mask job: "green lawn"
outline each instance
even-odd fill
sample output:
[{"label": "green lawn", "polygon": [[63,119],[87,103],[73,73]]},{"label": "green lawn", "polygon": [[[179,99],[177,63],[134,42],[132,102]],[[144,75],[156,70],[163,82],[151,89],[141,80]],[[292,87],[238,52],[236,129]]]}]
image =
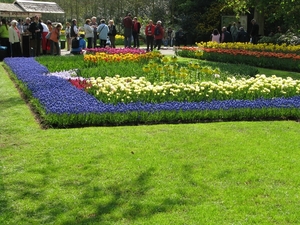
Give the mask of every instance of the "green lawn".
[{"label": "green lawn", "polygon": [[300,128],[299,123],[290,121],[232,122],[142,126],[96,127],[73,129],[41,129],[33,114],[18,92],[0,63],[0,224],[122,224],[219,224],[300,224],[299,210],[300,206],[299,188],[300,184],[300,144],[299,140]]},{"label": "green lawn", "polygon": [[294,79],[300,79],[300,73],[287,71],[277,70],[268,69],[264,68],[258,68],[260,74],[264,74],[268,76],[276,75],[276,76],[285,78],[290,77]]}]

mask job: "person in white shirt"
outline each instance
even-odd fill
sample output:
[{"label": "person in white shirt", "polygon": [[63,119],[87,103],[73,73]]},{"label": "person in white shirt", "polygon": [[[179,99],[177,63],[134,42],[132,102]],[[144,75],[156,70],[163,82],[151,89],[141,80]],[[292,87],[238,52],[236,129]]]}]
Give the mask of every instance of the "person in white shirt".
[{"label": "person in white shirt", "polygon": [[47,53],[47,41],[46,37],[49,32],[48,26],[44,23],[42,22],[44,21],[40,20],[40,24],[41,24],[43,28],[42,37],[42,49],[43,55],[46,55]]},{"label": "person in white shirt", "polygon": [[85,36],[87,39],[88,43],[87,48],[92,48],[94,34],[94,30],[92,26],[89,24],[91,24],[91,20],[90,19],[86,19],[86,23],[84,25]]},{"label": "person in white shirt", "polygon": [[212,34],[211,41],[214,42],[220,43],[220,34],[218,30],[216,29],[214,29]]},{"label": "person in white shirt", "polygon": [[18,28],[17,27],[17,23],[19,23],[15,20],[12,20],[11,22],[11,26],[9,28],[9,41],[11,45],[11,57],[21,57],[22,55],[21,47],[20,42],[20,32]]},{"label": "person in white shirt", "polygon": [[73,39],[78,36],[79,32],[78,28],[77,27],[77,20],[75,19],[73,19],[72,22],[70,34],[71,35],[71,39]]}]

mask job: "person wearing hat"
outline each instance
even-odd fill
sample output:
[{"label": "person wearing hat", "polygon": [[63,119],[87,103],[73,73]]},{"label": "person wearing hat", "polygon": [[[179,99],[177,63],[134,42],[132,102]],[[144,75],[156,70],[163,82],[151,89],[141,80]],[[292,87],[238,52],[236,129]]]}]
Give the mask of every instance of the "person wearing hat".
[{"label": "person wearing hat", "polygon": [[155,49],[157,46],[157,50],[160,50],[162,44],[162,40],[164,36],[164,30],[161,24],[163,23],[161,21],[157,21],[157,22],[154,33],[155,44],[154,47]]},{"label": "person wearing hat", "polygon": [[9,28],[9,41],[11,45],[11,57],[21,57],[22,55],[21,47],[20,42],[20,32],[18,28],[17,27],[17,22],[16,20],[12,20],[11,22],[11,26]]}]

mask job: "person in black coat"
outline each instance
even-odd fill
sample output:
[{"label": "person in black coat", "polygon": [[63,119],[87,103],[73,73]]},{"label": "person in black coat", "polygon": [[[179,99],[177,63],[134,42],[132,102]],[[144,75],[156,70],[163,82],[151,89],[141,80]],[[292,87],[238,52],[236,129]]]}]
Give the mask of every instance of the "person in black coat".
[{"label": "person in black coat", "polygon": [[250,35],[251,35],[252,41],[253,44],[257,44],[258,43],[259,35],[259,26],[254,18],[253,20],[252,18],[251,22],[253,26],[252,27]]},{"label": "person in black coat", "polygon": [[39,21],[39,17],[37,16],[36,16],[32,18],[32,22],[33,21],[29,26],[28,30],[31,32],[32,36],[31,43],[31,47],[34,48],[35,53],[33,52],[34,55],[31,56],[38,56],[40,55],[41,45],[41,41],[43,29],[43,27]]},{"label": "person in black coat", "polygon": [[232,37],[230,32],[226,30],[228,29],[225,27],[223,27],[222,30],[221,38],[220,43],[223,43],[232,42]]},{"label": "person in black coat", "polygon": [[243,27],[240,27],[239,30],[238,35],[236,41],[238,42],[242,42],[246,43],[244,42],[249,42],[249,36],[247,32],[245,31]]},{"label": "person in black coat", "polygon": [[175,34],[175,46],[181,47],[179,46],[181,45],[185,45],[185,35],[182,28],[180,28]]}]

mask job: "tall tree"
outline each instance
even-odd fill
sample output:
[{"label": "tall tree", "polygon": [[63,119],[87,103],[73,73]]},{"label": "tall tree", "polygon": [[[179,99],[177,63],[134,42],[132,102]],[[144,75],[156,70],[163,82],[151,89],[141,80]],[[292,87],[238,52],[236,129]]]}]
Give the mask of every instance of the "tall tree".
[{"label": "tall tree", "polygon": [[300,22],[299,12],[300,8],[300,0],[267,0],[269,1],[263,0],[218,0],[221,2],[225,3],[226,7],[232,8],[236,13],[238,15],[241,13],[249,12],[249,8],[254,8],[254,17],[259,16],[269,22],[282,21],[284,22],[285,26],[292,28],[299,28]]}]

